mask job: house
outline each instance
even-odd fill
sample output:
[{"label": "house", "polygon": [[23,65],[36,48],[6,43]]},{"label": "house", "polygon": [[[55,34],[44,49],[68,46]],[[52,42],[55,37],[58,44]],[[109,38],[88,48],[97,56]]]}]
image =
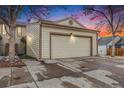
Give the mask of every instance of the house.
[{"label": "house", "polygon": [[[99,38],[98,41],[98,55],[102,56],[106,56],[107,54],[107,49],[111,48],[112,46],[112,37],[101,37],[103,38]],[[123,41],[121,37],[117,36],[114,38],[115,47],[117,48],[122,46],[120,45],[124,45],[122,43]]]},{"label": "house", "polygon": [[120,37],[120,40],[116,43],[115,47],[116,45],[116,48],[124,48],[124,37]]},{"label": "house", "polygon": [[99,39],[98,40],[98,55],[102,56],[106,56],[107,54],[107,48],[111,47],[110,46],[110,41],[111,43],[112,39],[111,37],[103,37]]},{"label": "house", "polygon": [[87,28],[83,26],[75,20],[73,19],[74,18],[70,18],[72,17],[57,21],[48,21],[44,20],[37,22],[31,22],[31,23],[27,25],[27,55],[33,57],[37,58],[38,59],[46,59],[63,58],[79,57],[88,56],[93,56],[97,55],[97,31],[88,29]]},{"label": "house", "polygon": [[[26,46],[25,42],[23,42],[25,38],[26,34],[26,24],[25,23],[17,22],[17,29],[16,27],[17,30],[15,34],[15,38],[16,42],[15,47],[16,54],[25,54],[26,50]],[[9,41],[8,40],[9,36],[6,31],[5,28],[5,23],[4,25],[1,21],[0,26],[0,55],[8,55],[9,49]]]}]

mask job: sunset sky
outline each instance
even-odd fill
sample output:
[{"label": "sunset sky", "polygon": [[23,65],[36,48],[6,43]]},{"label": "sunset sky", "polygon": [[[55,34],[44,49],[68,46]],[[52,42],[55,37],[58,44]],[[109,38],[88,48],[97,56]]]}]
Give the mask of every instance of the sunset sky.
[{"label": "sunset sky", "polygon": [[[96,25],[97,22],[98,24],[99,20],[100,19],[90,17],[93,15],[89,15],[87,16],[83,14],[83,6],[77,5],[67,5],[69,6],[65,6],[69,9],[67,10],[66,10],[62,8],[56,6],[56,8],[55,8],[50,11],[49,10],[49,15],[43,19],[55,21],[58,20],[60,20],[64,18],[70,17],[71,16],[76,20],[89,29],[95,29]],[[100,31],[99,36],[110,36],[112,35],[105,30],[107,29],[104,29],[104,26]],[[27,22],[28,18],[26,16],[24,12],[21,17],[20,16],[19,21],[22,21]],[[124,33],[120,33],[122,34],[117,34],[123,36],[124,36]]]}]

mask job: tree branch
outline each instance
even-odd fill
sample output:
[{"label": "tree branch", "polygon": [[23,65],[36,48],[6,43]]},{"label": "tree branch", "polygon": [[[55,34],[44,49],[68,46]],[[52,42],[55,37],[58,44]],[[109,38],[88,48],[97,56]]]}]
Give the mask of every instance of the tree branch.
[{"label": "tree branch", "polygon": [[19,5],[15,15],[17,18],[18,15],[24,7],[25,6],[21,5],[20,6]]},{"label": "tree branch", "polygon": [[7,30],[7,26],[5,26],[5,30],[7,34],[11,37],[11,35]]},{"label": "tree branch", "polygon": [[121,20],[121,16],[119,16],[119,17],[116,28],[115,27],[114,34],[116,32],[119,26]]},{"label": "tree branch", "polygon": [[8,26],[9,26],[9,23],[8,22],[4,17],[0,16],[0,18],[3,22],[4,23]]},{"label": "tree branch", "polygon": [[91,10],[97,12],[101,14],[105,17],[112,29],[113,29],[112,23],[111,22],[107,16],[106,16],[104,12],[97,10],[93,9]]},{"label": "tree branch", "polygon": [[110,11],[109,12],[112,25],[113,23],[113,10],[111,6],[108,6],[108,8]]},{"label": "tree branch", "polygon": [[40,20],[41,21],[42,20],[40,16],[39,18],[39,16],[36,12],[35,14],[33,10],[30,6],[29,9],[31,12],[32,14],[33,12],[33,15],[37,17],[39,21]]}]

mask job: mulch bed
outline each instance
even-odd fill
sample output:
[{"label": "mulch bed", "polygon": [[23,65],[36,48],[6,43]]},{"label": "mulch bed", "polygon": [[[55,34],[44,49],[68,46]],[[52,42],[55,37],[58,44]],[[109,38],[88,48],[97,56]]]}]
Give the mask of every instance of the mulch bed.
[{"label": "mulch bed", "polygon": [[9,58],[7,57],[5,57],[1,59],[0,62],[0,68],[5,67],[19,67],[26,66],[24,62],[23,63],[21,59],[17,57],[15,58],[15,62],[10,62]]}]

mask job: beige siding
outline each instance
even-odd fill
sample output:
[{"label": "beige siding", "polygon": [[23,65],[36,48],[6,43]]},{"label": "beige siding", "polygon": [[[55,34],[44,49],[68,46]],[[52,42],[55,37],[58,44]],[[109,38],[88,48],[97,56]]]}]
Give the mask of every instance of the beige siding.
[{"label": "beige siding", "polygon": [[[82,28],[83,27],[72,19],[70,17],[69,19],[62,21],[56,23],[59,24],[69,26]],[[68,23],[71,21],[72,21],[72,24]]]},{"label": "beige siding", "polygon": [[31,24],[27,25],[27,55],[37,58],[39,58],[39,37],[40,25],[36,24]]},{"label": "beige siding", "polygon": [[60,33],[64,33],[68,34],[72,33],[76,35],[77,35],[92,36],[93,40],[93,55],[97,55],[97,48],[96,37],[96,33],[84,32],[82,30],[82,32],[71,30],[62,29],[56,28],[42,27],[42,58],[50,58],[50,40],[49,42],[50,38],[50,32]]}]

